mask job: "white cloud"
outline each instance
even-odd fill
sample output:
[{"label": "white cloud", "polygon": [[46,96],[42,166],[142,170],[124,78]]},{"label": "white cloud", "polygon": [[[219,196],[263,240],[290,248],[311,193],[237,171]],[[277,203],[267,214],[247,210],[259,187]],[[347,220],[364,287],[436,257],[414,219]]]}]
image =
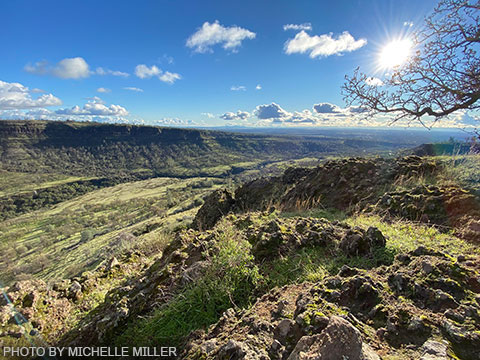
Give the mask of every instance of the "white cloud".
[{"label": "white cloud", "polygon": [[127,123],[140,124],[144,123],[143,119],[137,119],[127,118],[123,116],[107,115],[109,116],[99,115],[83,115],[61,114],[56,113],[44,108],[40,108],[27,111],[17,110],[0,110],[0,120],[47,120],[60,121],[71,120],[92,122],[90,121],[110,123]]},{"label": "white cloud", "polygon": [[181,126],[179,127],[197,125],[195,124],[197,123],[192,120],[188,120],[177,118],[173,118],[165,117],[155,122],[156,125],[167,126]]},{"label": "white cloud", "polygon": [[32,64],[27,64],[24,68],[24,70],[30,73],[40,75],[50,75],[65,79],[79,79],[88,77],[91,75],[111,75],[116,76],[127,77],[130,75],[124,72],[107,69],[98,66],[95,71],[91,71],[88,63],[81,57],[76,57],[74,58],[66,58],[60,61],[56,64],[52,66],[45,60]]},{"label": "white cloud", "polygon": [[[249,124],[257,126],[306,126],[365,127],[383,127],[393,124],[393,127],[421,127],[421,123],[404,120],[394,122],[394,115],[390,114],[381,114],[370,117],[365,117],[366,109],[356,106],[351,106],[347,108],[343,108],[334,104],[326,103],[320,103],[313,106],[314,111],[306,110],[290,112],[286,111],[279,105],[274,103],[257,106],[252,113],[258,118],[258,122],[249,120]],[[443,128],[480,128],[480,112],[474,112],[458,111],[439,122],[435,122],[433,118],[428,117],[422,120],[428,126],[433,126]],[[240,118],[241,111],[236,112],[228,112],[220,116],[224,120],[246,120],[250,118],[245,115],[245,119]]]},{"label": "white cloud", "polygon": [[124,90],[127,90],[137,92],[143,92],[144,90],[140,88],[134,87],[123,87]]},{"label": "white cloud", "polygon": [[261,105],[257,106],[254,112],[257,117],[260,121],[260,125],[266,126],[269,125],[279,125],[298,126],[304,125],[317,126],[331,126],[336,125],[340,126],[347,123],[351,126],[356,119],[356,115],[359,111],[355,113],[334,104],[326,103],[321,103],[313,105],[314,112],[307,109],[300,111],[295,111],[292,113],[285,110],[279,105],[275,103],[267,105]]},{"label": "white cloud", "polygon": [[32,98],[30,89],[19,83],[11,83],[0,81],[0,110],[7,110],[24,109],[44,107],[61,105],[62,101],[51,94],[44,94],[36,98]]},{"label": "white cloud", "polygon": [[328,103],[321,103],[313,105],[313,109],[315,110],[315,112],[323,114],[334,113],[338,113],[342,112],[341,108],[340,108],[336,105]]},{"label": "white cloud", "polygon": [[52,113],[48,110],[43,108],[33,110],[29,111],[24,111],[16,109],[17,110],[0,110],[0,120],[45,120],[49,119]]},{"label": "white cloud", "polygon": [[365,82],[366,82],[367,85],[374,86],[383,86],[384,84],[382,80],[378,78],[374,77],[368,77]]},{"label": "white cloud", "polygon": [[186,46],[191,48],[196,52],[200,53],[211,52],[214,45],[221,44],[224,49],[235,52],[241,44],[244,39],[254,39],[256,35],[255,33],[243,28],[236,26],[226,27],[222,25],[217,21],[213,23],[205,22],[198,30],[187,39]]},{"label": "white cloud", "polygon": [[181,79],[181,77],[179,74],[166,71],[163,74],[158,77],[159,79],[160,80],[167,83],[172,84],[177,80]]},{"label": "white cloud", "polygon": [[166,54],[165,53],[162,57],[161,61],[164,61],[171,65],[172,63],[173,65],[175,61],[173,57]]},{"label": "white cloud", "polygon": [[263,87],[259,84],[257,84],[255,88],[257,90],[261,90],[262,88]]},{"label": "white cloud", "polygon": [[276,120],[277,123],[290,123],[299,125],[304,124],[308,124],[312,125],[317,123],[319,122],[319,118],[314,115],[310,110],[304,110],[300,112],[296,111],[288,117],[277,119]]},{"label": "white cloud", "polygon": [[225,113],[220,116],[223,120],[244,120],[248,119],[251,115],[249,112],[238,110],[236,113],[230,112]]},{"label": "white cloud", "polygon": [[143,79],[154,77],[158,77],[160,81],[172,84],[177,80],[181,79],[181,75],[177,73],[172,73],[168,71],[164,72],[155,65],[153,65],[150,67],[144,64],[138,64],[135,69],[135,75],[140,78]]},{"label": "white cloud", "polygon": [[201,115],[205,116],[210,119],[216,118],[215,117],[215,115],[211,113],[207,113],[209,112],[205,113],[201,113]]},{"label": "white cloud", "polygon": [[351,107],[347,108],[347,111],[354,114],[363,113],[368,112],[368,110],[359,106],[349,106]]},{"label": "white cloud", "polygon": [[235,91],[246,91],[246,87],[244,86],[231,86],[230,90]]},{"label": "white cloud", "polygon": [[97,67],[94,73],[98,75],[110,75],[122,77],[127,77],[131,74],[125,73],[127,72],[116,71],[108,69],[105,69],[101,67]]},{"label": "white cloud", "polygon": [[31,93],[45,93],[45,90],[44,90],[37,88],[33,88],[32,90],[31,88]]},{"label": "white cloud", "polygon": [[355,40],[347,31],[344,32],[336,38],[335,38],[330,34],[317,35],[311,36],[302,30],[292,39],[287,40],[284,50],[286,54],[303,53],[309,53],[310,58],[324,57],[336,54],[338,55],[356,50],[366,45],[367,41],[366,39]]},{"label": "white cloud", "polygon": [[65,109],[60,109],[54,112],[60,115],[91,115],[114,116],[125,116],[129,114],[127,110],[123,107],[119,105],[114,105],[106,106],[102,100],[98,97],[94,97],[82,107],[76,105],[71,108]]},{"label": "white cloud", "polygon": [[102,87],[101,87],[96,90],[96,91],[100,93],[110,93],[111,91],[110,89]]},{"label": "white cloud", "polygon": [[310,31],[312,30],[312,26],[311,23],[304,23],[302,24],[287,24],[283,26],[283,30],[285,31],[290,30],[294,30],[296,31],[301,30]]},{"label": "white cloud", "polygon": [[89,66],[83,58],[79,57],[73,58],[67,58],[62,60],[55,65],[51,70],[51,74],[57,77],[64,79],[76,79],[85,78],[90,75]]},{"label": "white cloud", "polygon": [[270,103],[272,104],[266,104],[257,106],[254,111],[255,115],[260,119],[272,119],[285,118],[289,116],[291,116],[291,114],[286,111],[279,106],[279,105],[275,103]]},{"label": "white cloud", "polygon": [[158,67],[154,65],[150,67],[149,67],[144,64],[141,64],[136,66],[135,71],[135,75],[140,78],[142,79],[149,78],[160,75],[162,72]]},{"label": "white cloud", "polygon": [[452,114],[449,118],[454,121],[459,125],[457,126],[468,127],[476,127],[476,128],[480,127],[480,114],[471,112],[471,111],[462,110],[458,110],[458,111]]},{"label": "white cloud", "polygon": [[44,60],[40,61],[33,64],[34,65],[30,64],[25,65],[24,70],[30,73],[36,74],[39,75],[44,75],[48,73],[49,71],[48,66],[48,62]]}]

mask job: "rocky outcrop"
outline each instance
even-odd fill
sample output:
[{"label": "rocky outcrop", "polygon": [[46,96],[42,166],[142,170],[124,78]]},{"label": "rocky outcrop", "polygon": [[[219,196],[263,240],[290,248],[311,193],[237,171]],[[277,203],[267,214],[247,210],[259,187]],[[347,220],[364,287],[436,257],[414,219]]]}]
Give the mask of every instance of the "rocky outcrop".
[{"label": "rocky outcrop", "polygon": [[88,313],[96,304],[92,300],[97,292],[106,291],[122,281],[124,277],[138,272],[148,261],[139,254],[135,253],[124,254],[119,260],[114,258],[116,263],[111,267],[112,260],[102,265],[95,271],[88,271],[79,276],[72,279],[57,280],[47,283],[42,280],[25,280],[15,282],[12,286],[2,289],[3,294],[0,298],[0,343],[9,338],[21,338],[26,331],[33,337],[41,333],[44,340],[54,343],[69,330],[70,322],[77,316]]},{"label": "rocky outcrop", "polygon": [[479,262],[465,259],[453,262],[447,255],[424,248],[420,248],[409,253],[398,256],[394,264],[366,271],[345,266],[338,273],[314,284],[291,285],[275,289],[261,297],[249,310],[228,310],[217,323],[205,331],[192,334],[181,358],[188,359],[343,359],[375,359],[397,355],[400,350],[405,358],[420,359],[447,359],[453,351],[460,359],[478,359],[477,349],[480,345],[480,320],[479,305],[474,298],[480,293]]},{"label": "rocky outcrop", "polygon": [[230,192],[224,189],[215,191],[206,197],[205,201],[202,207],[200,208],[195,217],[192,226],[198,230],[211,229],[222,217],[226,215],[231,211],[233,206],[235,202]]},{"label": "rocky outcrop", "polygon": [[[354,158],[328,161],[314,169],[296,168],[288,168],[281,177],[262,178],[251,181],[237,188],[233,200],[228,195],[228,209],[237,213],[278,209],[289,211],[303,210],[317,207],[347,211],[361,210],[377,202],[387,186],[400,179],[428,176],[436,173],[441,167],[434,160],[421,158],[416,156],[409,156],[394,160]],[[222,198],[227,196],[217,192],[213,194],[211,200],[200,209],[201,220],[211,214],[211,219],[215,219],[220,215],[216,208],[221,208]],[[204,228],[210,228],[215,221],[208,222],[206,218]],[[200,223],[195,221],[196,227]]]}]

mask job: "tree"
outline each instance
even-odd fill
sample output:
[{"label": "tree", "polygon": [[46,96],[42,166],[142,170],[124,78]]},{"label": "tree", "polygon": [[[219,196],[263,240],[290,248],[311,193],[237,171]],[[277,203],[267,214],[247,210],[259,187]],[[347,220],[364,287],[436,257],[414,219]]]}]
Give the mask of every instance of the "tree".
[{"label": "tree", "polygon": [[480,44],[480,1],[468,0],[441,0],[430,16],[425,19],[425,27],[413,35],[414,53],[404,65],[396,67],[383,81],[383,86],[378,86],[370,81],[368,76],[360,72],[358,68],[351,77],[347,76],[342,91],[347,105],[358,105],[371,115],[381,113],[394,115],[393,122],[403,119],[420,121],[423,125],[422,116],[429,115],[436,121],[459,110],[474,110],[480,108],[480,60],[479,56]]}]

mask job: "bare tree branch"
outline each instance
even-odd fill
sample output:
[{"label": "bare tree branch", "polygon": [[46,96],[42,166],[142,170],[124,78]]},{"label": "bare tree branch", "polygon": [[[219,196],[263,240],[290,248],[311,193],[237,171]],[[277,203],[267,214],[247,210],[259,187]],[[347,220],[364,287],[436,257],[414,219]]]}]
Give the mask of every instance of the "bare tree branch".
[{"label": "bare tree branch", "polygon": [[383,86],[368,85],[367,76],[357,68],[352,76],[346,76],[346,81],[341,91],[348,106],[356,105],[365,109],[372,115],[380,113],[396,115],[393,122],[403,119],[418,121],[423,124],[422,116],[432,116],[436,121],[459,110],[474,110],[480,108],[480,0],[441,0],[431,15],[425,19],[425,28],[414,34],[415,51],[406,64],[395,68],[383,81]]}]

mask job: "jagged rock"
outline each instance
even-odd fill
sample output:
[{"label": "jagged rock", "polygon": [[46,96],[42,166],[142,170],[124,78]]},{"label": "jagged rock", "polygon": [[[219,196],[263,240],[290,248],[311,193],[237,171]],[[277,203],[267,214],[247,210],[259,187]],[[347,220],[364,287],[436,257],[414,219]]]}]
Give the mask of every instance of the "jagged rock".
[{"label": "jagged rock", "polygon": [[197,213],[194,219],[192,226],[197,229],[203,230],[212,228],[222,217],[230,212],[235,202],[231,193],[224,189],[215,191],[206,198],[204,203]]},{"label": "jagged rock", "polygon": [[293,184],[299,181],[308,175],[312,170],[307,168],[291,167],[287,169],[286,169],[282,177],[282,179],[283,183],[288,184]]},{"label": "jagged rock", "polygon": [[77,281],[73,281],[68,290],[68,294],[67,296],[75,301],[79,300],[82,296],[82,288],[81,284]]},{"label": "jagged rock", "polygon": [[286,305],[288,305],[288,301],[284,300],[283,300],[279,302],[276,311],[276,315],[281,316],[283,315]]},{"label": "jagged rock", "polygon": [[107,270],[110,271],[114,269],[116,267],[120,266],[120,264],[116,257],[112,257],[109,262],[107,266]]},{"label": "jagged rock", "polygon": [[229,340],[227,344],[221,348],[219,355],[220,359],[238,360],[242,359],[243,360],[254,360],[258,359],[267,360],[269,356],[261,356],[251,349],[243,342],[233,340]]},{"label": "jagged rock", "polygon": [[369,241],[372,247],[385,247],[386,243],[386,239],[382,233],[378,228],[374,227],[369,227],[366,233],[366,237]]},{"label": "jagged rock", "polygon": [[28,293],[27,293],[23,299],[22,302],[22,307],[27,308],[29,308],[33,306],[38,297],[39,296],[37,291],[32,291]]},{"label": "jagged rock", "polygon": [[14,338],[18,339],[22,337],[24,335],[25,331],[25,330],[22,326],[14,325],[14,328],[9,330],[7,334],[11,337]]},{"label": "jagged rock", "polygon": [[67,279],[63,280],[56,281],[54,282],[52,287],[54,291],[61,292],[64,294],[66,294],[71,284],[71,281]]},{"label": "jagged rock", "polygon": [[422,263],[422,269],[424,273],[428,275],[429,274],[434,270],[434,268],[430,262],[424,261]]},{"label": "jagged rock", "polygon": [[384,209],[390,216],[397,217],[401,217],[409,220],[418,221],[441,226],[440,229],[447,227],[456,228],[455,232],[457,236],[473,241],[478,241],[480,233],[480,202],[478,196],[466,190],[456,186],[448,186],[444,187],[434,186],[419,186],[407,191],[393,192],[385,194],[374,207]]},{"label": "jagged rock", "polygon": [[354,256],[371,255],[374,248],[385,247],[386,242],[385,238],[382,233],[378,229],[373,227],[369,227],[367,231],[358,228],[352,229],[347,231],[340,243],[339,248],[348,256]]},{"label": "jagged rock", "polygon": [[253,211],[259,211],[267,210],[275,205],[282,197],[287,185],[278,177],[274,177],[270,178],[262,178],[254,180],[243,185],[236,189],[235,196],[236,203],[235,208],[238,212]]},{"label": "jagged rock", "polygon": [[463,315],[456,311],[452,309],[449,309],[444,312],[444,316],[459,323],[463,323],[465,321],[465,317]]},{"label": "jagged rock", "polygon": [[183,270],[182,275],[182,283],[185,284],[193,282],[200,278],[210,263],[209,261],[197,261],[195,263]]},{"label": "jagged rock", "polygon": [[449,336],[452,341],[458,343],[462,343],[469,332],[466,328],[454,325],[450,321],[446,320],[443,323],[443,325],[444,329]]},{"label": "jagged rock", "polygon": [[282,359],[283,355],[283,354],[285,351],[285,346],[282,345],[279,341],[275,339],[272,343],[271,348],[270,346],[269,352],[270,356],[274,359]]},{"label": "jagged rock", "polygon": [[292,320],[288,319],[284,319],[278,324],[274,331],[274,338],[280,342],[280,343],[285,344],[287,338],[293,330],[295,324]]},{"label": "jagged rock", "polygon": [[339,276],[344,277],[350,277],[358,274],[358,269],[349,267],[348,265],[343,265],[340,269],[338,273]]},{"label": "jagged rock", "polygon": [[402,293],[408,290],[410,286],[411,282],[411,278],[407,275],[402,273],[395,273],[397,274],[393,274],[388,278],[388,282],[391,288],[395,291],[399,293]]},{"label": "jagged rock", "polygon": [[423,350],[422,356],[419,360],[445,360],[449,359],[447,352],[447,345],[443,343],[437,341],[431,340],[427,340],[422,346],[422,352]]},{"label": "jagged rock", "polygon": [[206,342],[202,344],[202,350],[204,353],[208,355],[209,354],[215,350],[217,346],[217,342],[216,339],[211,339],[213,340],[206,341]]},{"label": "jagged rock", "polygon": [[347,358],[351,360],[380,360],[378,356],[368,345],[363,343],[360,332],[349,322],[337,316],[332,316],[327,327],[318,335],[309,336],[305,336],[301,338],[287,360],[312,360],[316,359],[329,360],[335,360]]}]

